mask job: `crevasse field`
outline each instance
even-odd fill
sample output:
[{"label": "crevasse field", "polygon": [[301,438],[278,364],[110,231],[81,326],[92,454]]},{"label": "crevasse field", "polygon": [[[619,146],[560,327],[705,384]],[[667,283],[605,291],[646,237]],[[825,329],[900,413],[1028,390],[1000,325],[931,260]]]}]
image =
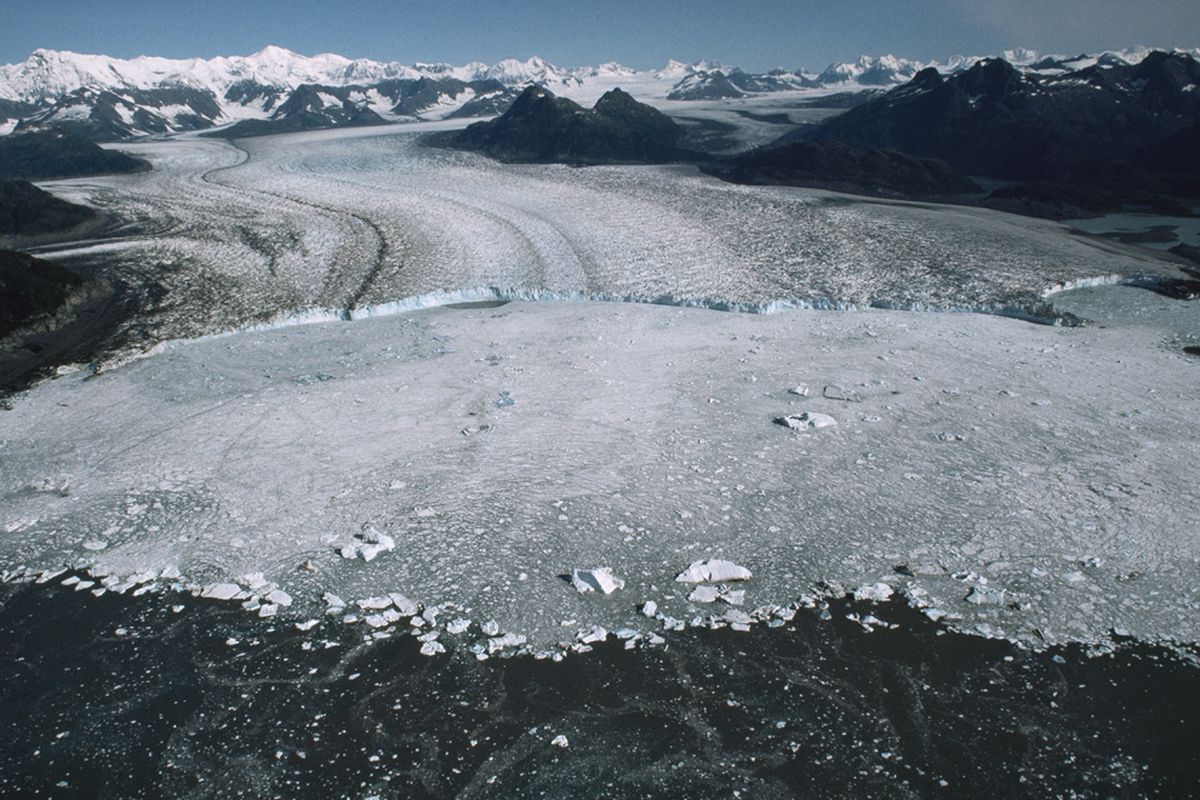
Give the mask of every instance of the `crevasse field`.
[{"label": "crevasse field", "polygon": [[[684,168],[516,166],[418,146],[411,126],[222,142],[189,138],[127,147],[155,163],[151,174],[56,182],[55,193],[94,204],[129,224],[122,237],[60,249],[58,258],[106,258],[128,282],[167,289],[137,320],[140,349],[34,387],[0,415],[0,562],[8,579],[61,580],[67,567],[90,572],[80,591],[138,593],[185,589],[294,623],[359,625],[365,638],[414,634],[431,655],[454,643],[483,657],[526,651],[555,658],[612,634],[651,647],[679,628],[776,624],[821,595],[902,596],[956,629],[1028,643],[1105,642],[1115,632],[1150,640],[1200,641],[1198,438],[1200,368],[1180,345],[1200,328],[1195,305],[1112,284],[1174,276],[1172,264],[1047,223],[975,209],[878,201],[804,189],[733,187]],[[751,579],[707,595],[674,580],[693,560],[724,558],[750,569]],[[571,570],[608,567],[625,585],[609,594],[576,592]],[[837,425],[794,431],[775,420],[804,412],[831,416]],[[1032,323],[1055,319],[1093,323],[1073,328]],[[383,543],[368,561],[361,546]]]}]

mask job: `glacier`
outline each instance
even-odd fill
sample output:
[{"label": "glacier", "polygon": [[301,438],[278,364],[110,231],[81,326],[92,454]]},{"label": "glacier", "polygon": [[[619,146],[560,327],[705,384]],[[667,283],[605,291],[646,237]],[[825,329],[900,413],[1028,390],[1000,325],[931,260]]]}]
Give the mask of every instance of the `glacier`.
[{"label": "glacier", "polygon": [[[643,644],[687,625],[734,628],[782,620],[823,594],[902,595],[954,628],[1037,646],[1066,641],[1103,642],[1115,628],[1149,640],[1197,641],[1194,461],[1197,375],[1190,357],[1165,344],[1197,328],[1192,305],[1109,283],[1171,279],[1176,267],[1150,253],[1069,232],[1064,226],[982,210],[863,199],[814,190],[726,185],[682,167],[506,166],[469,154],[421,148],[417,135],[461,122],[271,136],[237,144],[191,138],[123,145],[155,164],[152,173],[46,182],[45,187],[126,222],[105,241],[45,247],[67,263],[95,263],[132,285],[155,286],[117,353],[23,392],[0,417],[0,567],[9,580],[64,580],[90,594],[189,591],[297,624],[358,624],[367,640],[408,630],[432,658],[458,636],[480,658],[584,651],[616,630]],[[677,574],[706,559],[743,565],[753,578],[699,606],[674,585]],[[626,583],[621,592],[578,594],[568,576],[587,565],[605,565]],[[775,418],[834,416],[837,426],[789,431]],[[1102,320],[1106,325],[1037,326],[1005,315],[1052,321]],[[342,558],[347,543],[379,544],[370,558]],[[840,387],[838,394],[793,392],[799,386]]]}]

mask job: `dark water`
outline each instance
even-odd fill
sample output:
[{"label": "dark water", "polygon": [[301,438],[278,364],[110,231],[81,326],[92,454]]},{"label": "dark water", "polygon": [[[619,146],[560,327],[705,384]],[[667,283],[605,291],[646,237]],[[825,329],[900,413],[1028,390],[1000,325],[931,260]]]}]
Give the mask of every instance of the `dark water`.
[{"label": "dark water", "polygon": [[[325,623],[308,633],[250,618],[243,612],[184,598],[85,598],[61,587],[0,588],[0,796],[137,798],[708,797],[1193,797],[1200,786],[1200,669],[1163,650],[1127,642],[1118,653],[1090,658],[1076,647],[1034,655],[997,642],[946,633],[899,603],[869,609],[902,628],[868,633],[845,617],[852,604],[835,604],[831,622],[804,611],[788,627],[747,633],[702,631],[671,635],[669,649],[628,652],[615,645],[556,664],[524,658],[476,662],[465,653],[425,659],[408,636],[361,647],[361,631]],[[570,746],[551,745],[560,733]]]}]

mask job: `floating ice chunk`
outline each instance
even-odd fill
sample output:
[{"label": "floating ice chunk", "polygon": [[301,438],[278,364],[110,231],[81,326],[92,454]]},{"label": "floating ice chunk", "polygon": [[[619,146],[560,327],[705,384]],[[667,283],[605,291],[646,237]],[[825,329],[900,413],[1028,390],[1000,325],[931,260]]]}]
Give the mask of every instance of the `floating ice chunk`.
[{"label": "floating ice chunk", "polygon": [[642,605],[641,612],[645,617],[653,618],[657,613],[658,608],[656,602],[652,600],[648,600]]},{"label": "floating ice chunk", "polygon": [[238,578],[239,583],[246,585],[252,591],[256,591],[271,586],[270,582],[266,580],[265,575],[261,572],[257,572],[244,575]]},{"label": "floating ice chunk", "polygon": [[826,399],[830,399],[851,402],[860,402],[861,399],[857,393],[837,385],[832,384],[824,387],[823,395]]},{"label": "floating ice chunk", "polygon": [[363,544],[358,549],[358,554],[364,562],[369,562],[382,553],[390,551],[394,549],[394,543],[392,539],[384,535],[381,542]]},{"label": "floating ice chunk", "polygon": [[379,596],[375,597],[370,597],[362,599],[356,601],[356,605],[363,610],[381,610],[390,607],[394,601],[388,596]]},{"label": "floating ice chunk", "polygon": [[312,629],[318,625],[319,621],[315,619],[310,619],[303,622],[299,622],[295,623],[295,628],[299,631],[306,632]]},{"label": "floating ice chunk", "polygon": [[576,637],[577,641],[583,644],[590,644],[605,641],[608,636],[608,632],[603,626],[595,625],[579,631]]},{"label": "floating ice chunk", "polygon": [[265,600],[270,603],[284,607],[289,607],[293,601],[290,595],[278,589],[274,589],[266,595]]},{"label": "floating ice chunk", "polygon": [[565,748],[569,747],[569,741],[565,735],[560,734],[551,739],[551,745],[556,747]]},{"label": "floating ice chunk", "polygon": [[708,585],[701,585],[696,587],[688,597],[688,601],[699,603],[711,603],[716,601],[720,594],[719,587]]},{"label": "floating ice chunk", "polygon": [[954,432],[945,431],[934,434],[934,438],[938,441],[945,442],[961,442],[965,440],[964,435]]},{"label": "floating ice chunk", "polygon": [[481,630],[485,636],[493,637],[499,634],[500,629],[498,623],[494,620],[489,620],[481,625]]},{"label": "floating ice chunk", "polygon": [[675,577],[677,582],[688,583],[719,582],[747,580],[753,574],[747,569],[730,561],[721,559],[706,559],[693,562],[688,568]]},{"label": "floating ice chunk", "polygon": [[364,617],[364,622],[369,626],[376,629],[385,627],[389,625],[388,620],[381,614],[372,614]]},{"label": "floating ice chunk", "polygon": [[84,549],[91,551],[98,551],[106,549],[108,546],[108,542],[100,540],[90,540],[84,542],[82,545]]},{"label": "floating ice chunk", "polygon": [[618,589],[623,588],[625,584],[623,580],[614,576],[610,567],[601,567],[589,570],[575,569],[572,574],[572,583],[579,593],[598,591],[606,595]]},{"label": "floating ice chunk", "polygon": [[324,592],[322,599],[328,606],[336,608],[344,608],[346,604],[344,600],[338,596],[330,592]]},{"label": "floating ice chunk", "polygon": [[168,565],[162,569],[159,575],[160,578],[166,580],[181,580],[183,576],[179,569],[177,567]]},{"label": "floating ice chunk", "polygon": [[388,597],[397,610],[404,616],[413,616],[417,614],[419,610],[418,604],[400,593],[389,593]]},{"label": "floating ice chunk", "polygon": [[347,560],[359,558],[366,562],[370,562],[380,554],[394,549],[395,545],[394,539],[371,526],[366,526],[363,531],[355,535],[356,540],[338,548],[338,553]]},{"label": "floating ice chunk", "polygon": [[837,422],[832,416],[817,412],[803,412],[803,413],[776,418],[776,423],[794,430],[800,430],[817,429],[836,426]]},{"label": "floating ice chunk", "polygon": [[731,609],[724,614],[722,619],[729,624],[732,629],[744,632],[748,631],[750,626],[754,621],[751,616],[737,609]]},{"label": "floating ice chunk", "polygon": [[854,590],[853,595],[855,600],[861,601],[884,602],[888,600],[892,597],[894,591],[892,587],[886,583],[882,582],[878,582],[874,584],[861,586]]},{"label": "floating ice chunk", "polygon": [[431,507],[418,507],[413,510],[415,514],[418,518],[425,519],[432,518],[437,516],[437,511]]},{"label": "floating ice chunk", "polygon": [[34,583],[42,584],[46,583],[65,573],[67,571],[65,567],[52,570],[46,570],[41,572],[36,579]]},{"label": "floating ice chunk", "polygon": [[236,584],[230,583],[214,583],[206,586],[201,590],[200,597],[208,599],[212,599],[226,601],[238,599],[245,599],[249,596]]},{"label": "floating ice chunk", "polygon": [[265,618],[273,617],[278,613],[279,606],[274,604],[263,604],[258,610],[258,617]]},{"label": "floating ice chunk", "polygon": [[493,654],[507,648],[514,647],[518,647],[525,644],[527,640],[526,636],[520,634],[510,633],[506,633],[500,636],[495,636],[488,639],[487,648],[488,655]]},{"label": "floating ice chunk", "polygon": [[420,649],[420,653],[425,656],[433,656],[445,653],[447,648],[436,640],[430,640],[423,643]]},{"label": "floating ice chunk", "polygon": [[808,397],[810,392],[809,387],[805,384],[800,384],[788,390],[789,394],[801,397]]},{"label": "floating ice chunk", "polygon": [[964,599],[968,602],[977,605],[1003,605],[1005,602],[1005,594],[1004,590],[989,586],[986,586],[977,584],[972,587]]},{"label": "floating ice chunk", "polygon": [[466,632],[470,624],[470,620],[461,617],[451,620],[446,626],[446,631],[451,634],[457,635]]},{"label": "floating ice chunk", "polygon": [[745,598],[745,590],[737,590],[723,589],[720,594],[718,599],[730,605],[739,606],[743,605]]}]

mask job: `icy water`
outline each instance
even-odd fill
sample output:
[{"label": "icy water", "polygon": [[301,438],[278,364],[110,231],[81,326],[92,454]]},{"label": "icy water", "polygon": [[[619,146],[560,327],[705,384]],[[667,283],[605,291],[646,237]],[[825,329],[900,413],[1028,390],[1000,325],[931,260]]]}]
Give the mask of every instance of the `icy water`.
[{"label": "icy water", "polygon": [[[1116,652],[1090,657],[1078,646],[1031,653],[1002,642],[948,633],[903,604],[834,603],[772,631],[693,631],[654,651],[627,651],[613,643],[557,664],[516,657],[479,663],[460,649],[437,661],[418,656],[410,638],[363,645],[335,624],[303,633],[184,596],[86,601],[67,589],[8,587],[0,591],[0,795],[7,797],[191,798],[472,798],[1113,797],[1188,797],[1200,781],[1200,672],[1195,658],[1125,641]],[[868,631],[848,617],[868,614],[899,627]]]}]

